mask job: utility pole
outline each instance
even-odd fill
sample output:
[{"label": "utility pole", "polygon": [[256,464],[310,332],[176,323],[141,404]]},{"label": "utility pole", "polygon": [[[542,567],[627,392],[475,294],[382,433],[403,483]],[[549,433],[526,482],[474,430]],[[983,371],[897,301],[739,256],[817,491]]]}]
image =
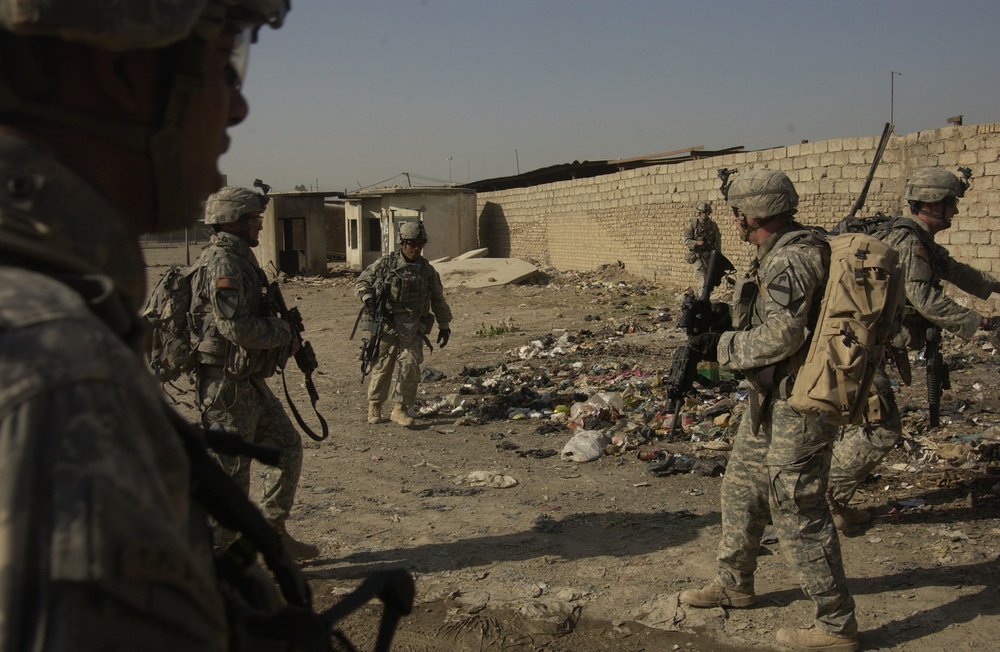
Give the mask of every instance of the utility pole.
[{"label": "utility pole", "polygon": [[450,156],[446,159],[448,160],[449,168],[449,184],[453,183],[452,182],[452,163],[453,157]]},{"label": "utility pole", "polygon": [[902,72],[891,71],[890,101],[890,124],[894,126],[894,80],[897,75],[901,76]]}]

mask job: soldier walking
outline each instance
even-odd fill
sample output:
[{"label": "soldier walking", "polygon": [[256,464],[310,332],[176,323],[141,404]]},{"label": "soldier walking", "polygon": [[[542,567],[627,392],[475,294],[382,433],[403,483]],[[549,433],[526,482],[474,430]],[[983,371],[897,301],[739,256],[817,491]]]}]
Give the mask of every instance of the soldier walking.
[{"label": "soldier walking", "polygon": [[758,252],[747,275],[735,289],[733,311],[734,331],[702,334],[691,338],[690,345],[706,360],[717,360],[722,368],[744,372],[751,384],[748,410],[740,425],[721,489],[722,535],[718,550],[718,580],[704,588],[682,591],[680,602],[693,607],[749,607],[755,603],[754,577],[762,534],[770,518],[799,578],[800,586],[815,605],[815,623],[807,628],[778,630],[778,641],[794,649],[851,652],[858,649],[857,623],[842,564],[839,541],[825,497],[831,450],[837,429],[820,418],[804,417],[789,407],[790,378],[803,363],[808,350],[807,334],[814,329],[828,276],[829,248],[822,238],[793,220],[799,197],[784,172],[762,169],[742,174],[733,181],[727,197],[742,240],[755,245]]},{"label": "soldier walking", "polygon": [[[194,323],[197,364],[196,373],[203,425],[238,434],[246,442],[277,447],[280,451],[279,464],[265,468],[261,510],[279,534],[287,551],[295,558],[306,559],[318,556],[318,547],[298,541],[288,533],[285,524],[293,504],[302,465],[302,441],[284,409],[265,381],[296,352],[297,341],[292,335],[289,324],[277,316],[265,300],[267,280],[251,248],[258,246],[267,197],[247,188],[225,187],[207,199],[204,222],[215,231],[210,243],[193,267],[191,313]],[[221,465],[244,491],[249,492],[251,459],[244,456],[217,455]],[[234,533],[217,532],[217,546],[228,545]]]},{"label": "soldier walking", "polygon": [[392,388],[393,408],[389,419],[405,427],[412,427],[415,421],[407,412],[414,402],[420,380],[420,366],[423,360],[423,346],[430,343],[427,337],[436,319],[439,328],[436,342],[443,348],[449,342],[452,314],[445,298],[439,274],[421,254],[428,238],[422,221],[410,221],[399,224],[399,250],[382,257],[370,266],[357,278],[356,291],[370,317],[374,317],[379,293],[389,292],[386,304],[388,315],[368,392],[368,423],[375,424],[386,422],[381,409]]},{"label": "soldier walking", "polygon": [[[925,167],[915,171],[904,186],[903,197],[908,203],[910,215],[894,218],[877,236],[898,252],[903,273],[906,307],[902,327],[892,344],[903,352],[923,349],[928,327],[942,328],[969,340],[978,329],[996,330],[1000,325],[1000,317],[985,317],[976,311],[958,304],[945,293],[941,284],[942,280],[971,295],[984,299],[1000,291],[1000,282],[989,274],[953,259],[945,248],[933,241],[936,234],[951,227],[953,218],[958,214],[958,204],[968,183],[942,167]],[[880,401],[880,415],[868,424],[848,428],[834,447],[829,486],[830,503],[838,530],[871,521],[871,514],[865,510],[847,507],[849,502],[864,479],[894,447],[902,434],[901,418],[891,385],[883,365],[875,376],[874,385]]]},{"label": "soldier walking", "polygon": [[713,251],[721,251],[721,235],[718,226],[711,218],[712,208],[710,203],[702,202],[697,205],[695,218],[691,220],[684,233],[684,243],[688,250],[686,261],[694,266],[694,291],[699,291],[703,286],[710,256]]}]

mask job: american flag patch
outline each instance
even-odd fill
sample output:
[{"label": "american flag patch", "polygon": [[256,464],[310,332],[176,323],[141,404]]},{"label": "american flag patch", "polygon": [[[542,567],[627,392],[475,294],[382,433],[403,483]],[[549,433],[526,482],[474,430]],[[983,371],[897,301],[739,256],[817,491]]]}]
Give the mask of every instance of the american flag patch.
[{"label": "american flag patch", "polygon": [[236,277],[224,276],[218,277],[217,286],[218,289],[232,289],[239,290],[239,282]]}]

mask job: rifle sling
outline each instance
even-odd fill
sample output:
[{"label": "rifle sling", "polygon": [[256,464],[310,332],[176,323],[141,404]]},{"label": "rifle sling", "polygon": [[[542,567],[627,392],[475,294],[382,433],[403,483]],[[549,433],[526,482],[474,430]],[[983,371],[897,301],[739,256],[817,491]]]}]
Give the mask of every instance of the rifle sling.
[{"label": "rifle sling", "polygon": [[216,461],[209,456],[198,428],[186,422],[181,415],[165,404],[166,412],[181,437],[191,465],[192,489],[195,499],[224,527],[239,532],[248,539],[262,555],[288,604],[311,609],[311,601],[305,580],[299,568],[284,550],[278,533],[272,528],[258,508],[252,503]]},{"label": "rifle sling", "polygon": [[290,397],[287,387],[287,382],[285,376],[285,368],[281,367],[283,388],[286,401],[296,421],[302,430],[312,439],[318,442],[323,441],[329,437],[329,430],[327,422],[318,411],[316,405],[318,398],[318,394],[313,381],[310,375],[306,375],[305,380],[307,390],[310,396],[310,401],[313,409],[320,423],[322,432],[321,436],[317,435],[304,421]]}]

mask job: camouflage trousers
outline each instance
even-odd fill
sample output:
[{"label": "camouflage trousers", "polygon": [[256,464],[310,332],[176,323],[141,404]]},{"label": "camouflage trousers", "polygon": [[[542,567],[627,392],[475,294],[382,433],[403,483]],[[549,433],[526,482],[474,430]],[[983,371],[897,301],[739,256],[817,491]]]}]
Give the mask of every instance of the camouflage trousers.
[{"label": "camouflage trousers", "polygon": [[[383,404],[388,397],[392,388],[393,403],[400,403],[409,408],[415,400],[420,380],[421,371],[420,366],[423,361],[423,340],[416,335],[408,346],[403,346],[399,337],[395,333],[387,331],[382,336],[378,359],[372,371],[372,377],[368,392],[369,401]],[[398,378],[396,368],[398,364]]]},{"label": "camouflage trousers", "polygon": [[742,420],[721,488],[722,537],[718,550],[719,580],[726,587],[745,592],[754,592],[754,574],[762,535],[770,519],[773,523],[780,541],[806,595],[814,602],[816,625],[827,633],[851,636],[857,631],[853,599],[848,591],[838,539],[826,499],[826,483],[830,462],[830,448],[837,429],[814,419],[807,419],[792,410],[784,400],[771,400],[763,406],[758,432],[752,432],[748,417]]},{"label": "camouflage trousers", "polygon": [[706,256],[699,255],[692,264],[693,271],[692,278],[693,283],[692,288],[696,293],[700,293],[704,285],[708,267],[708,257]]},{"label": "camouflage trousers", "polygon": [[[301,471],[303,454],[301,437],[292,424],[281,403],[262,380],[236,380],[220,378],[203,378],[200,384],[200,399],[203,407],[202,422],[206,429],[216,425],[227,431],[237,433],[248,443],[274,446],[280,450],[279,465],[265,467],[263,490],[260,503],[261,509],[267,519],[281,522],[288,518],[294,499]],[[245,492],[249,492],[251,459],[243,456],[216,455],[216,457],[226,472]]]},{"label": "camouflage trousers", "polygon": [[834,444],[829,483],[829,492],[831,499],[844,506],[848,504],[857,489],[868,475],[894,447],[902,433],[900,414],[888,376],[882,366],[876,373],[873,384],[881,405],[881,414],[869,424],[845,428],[842,438]]}]

